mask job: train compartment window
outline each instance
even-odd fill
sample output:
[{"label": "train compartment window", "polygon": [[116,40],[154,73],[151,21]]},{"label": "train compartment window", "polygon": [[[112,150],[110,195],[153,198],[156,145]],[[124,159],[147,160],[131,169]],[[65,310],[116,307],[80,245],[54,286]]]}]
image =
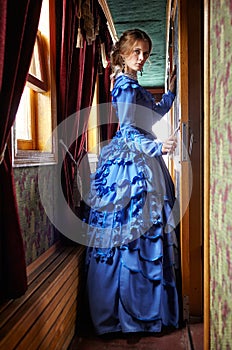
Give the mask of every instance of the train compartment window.
[{"label": "train compartment window", "polygon": [[39,24],[33,53],[26,83],[20,102],[16,116],[16,120],[12,129],[12,154],[13,164],[15,167],[22,166],[30,166],[44,164],[53,164],[57,162],[57,149],[55,133],[54,132],[56,125],[56,94],[55,71],[55,60],[53,56],[54,53],[52,49],[55,45],[54,41],[55,35],[54,21],[50,20],[55,16],[54,2],[51,0],[43,0]]}]

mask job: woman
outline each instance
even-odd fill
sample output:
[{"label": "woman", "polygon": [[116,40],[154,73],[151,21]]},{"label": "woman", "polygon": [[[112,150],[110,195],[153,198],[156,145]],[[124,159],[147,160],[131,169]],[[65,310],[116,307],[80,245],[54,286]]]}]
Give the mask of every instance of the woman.
[{"label": "woman", "polygon": [[173,183],[161,155],[173,152],[176,146],[176,140],[173,136],[164,142],[159,141],[152,131],[152,125],[162,117],[171,108],[175,95],[175,74],[171,79],[170,89],[159,103],[155,103],[153,96],[138,84],[137,72],[141,71],[151,52],[152,44],[148,34],[136,29],[125,31],[113,49],[111,57],[112,67],[115,73],[112,94],[113,102],[120,124],[120,129],[110,143],[102,149],[97,170],[92,176],[88,204],[91,209],[86,220],[88,224],[89,245],[86,262],[87,272],[87,290],[90,313],[96,333],[101,334],[116,332],[130,333],[137,332],[161,332],[164,327],[178,327],[179,317],[178,295],[176,281],[176,273],[178,269],[178,248],[175,224],[172,209],[175,201]]}]

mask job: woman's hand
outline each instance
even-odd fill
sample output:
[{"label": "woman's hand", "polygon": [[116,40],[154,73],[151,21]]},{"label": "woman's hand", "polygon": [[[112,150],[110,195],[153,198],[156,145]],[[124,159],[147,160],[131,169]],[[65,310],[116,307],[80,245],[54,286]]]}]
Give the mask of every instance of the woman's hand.
[{"label": "woman's hand", "polygon": [[177,146],[177,138],[173,135],[171,135],[168,139],[163,142],[162,149],[162,154],[170,154],[174,152]]},{"label": "woman's hand", "polygon": [[176,66],[175,66],[172,72],[170,77],[169,90],[173,93],[175,94],[176,92]]}]

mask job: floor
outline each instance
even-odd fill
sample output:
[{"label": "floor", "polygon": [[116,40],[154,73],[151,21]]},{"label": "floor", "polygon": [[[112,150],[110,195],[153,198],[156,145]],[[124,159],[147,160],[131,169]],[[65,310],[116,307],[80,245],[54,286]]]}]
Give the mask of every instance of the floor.
[{"label": "floor", "polygon": [[127,336],[122,335],[103,337],[96,337],[92,336],[88,337],[81,337],[75,336],[68,350],[138,350],[167,350],[171,347],[171,350],[203,350],[203,324],[201,323],[199,324],[194,324],[172,332],[157,336],[157,335],[152,336],[150,335],[141,336],[138,334]]}]

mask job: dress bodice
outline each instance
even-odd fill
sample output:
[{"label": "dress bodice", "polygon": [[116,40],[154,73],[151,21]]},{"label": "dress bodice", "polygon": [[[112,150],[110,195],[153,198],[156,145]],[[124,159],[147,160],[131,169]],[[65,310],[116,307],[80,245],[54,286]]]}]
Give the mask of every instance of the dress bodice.
[{"label": "dress bodice", "polygon": [[158,121],[168,112],[172,105],[175,95],[170,91],[164,94],[160,102],[156,103],[154,96],[147,90],[140,85],[137,80],[135,80],[124,75],[120,75],[116,80],[112,93],[113,99],[113,103],[116,109],[120,124],[121,128],[126,125],[130,125],[148,132],[148,133],[152,133],[152,126]]},{"label": "dress bodice", "polygon": [[[156,103],[154,96],[139,84],[137,80],[132,79],[122,74],[116,78],[115,84],[112,93],[112,102],[116,110],[116,113],[119,119],[120,127],[122,133],[127,142],[136,147],[138,151],[143,151],[151,156],[162,155],[161,149],[162,147],[162,142],[157,140],[154,144],[154,141],[157,138],[152,129],[153,125],[157,122],[168,112],[172,105],[175,95],[170,91],[164,94],[160,102]],[[135,135],[136,133],[136,138],[133,136],[133,144],[130,142],[132,138],[127,135]]]}]

